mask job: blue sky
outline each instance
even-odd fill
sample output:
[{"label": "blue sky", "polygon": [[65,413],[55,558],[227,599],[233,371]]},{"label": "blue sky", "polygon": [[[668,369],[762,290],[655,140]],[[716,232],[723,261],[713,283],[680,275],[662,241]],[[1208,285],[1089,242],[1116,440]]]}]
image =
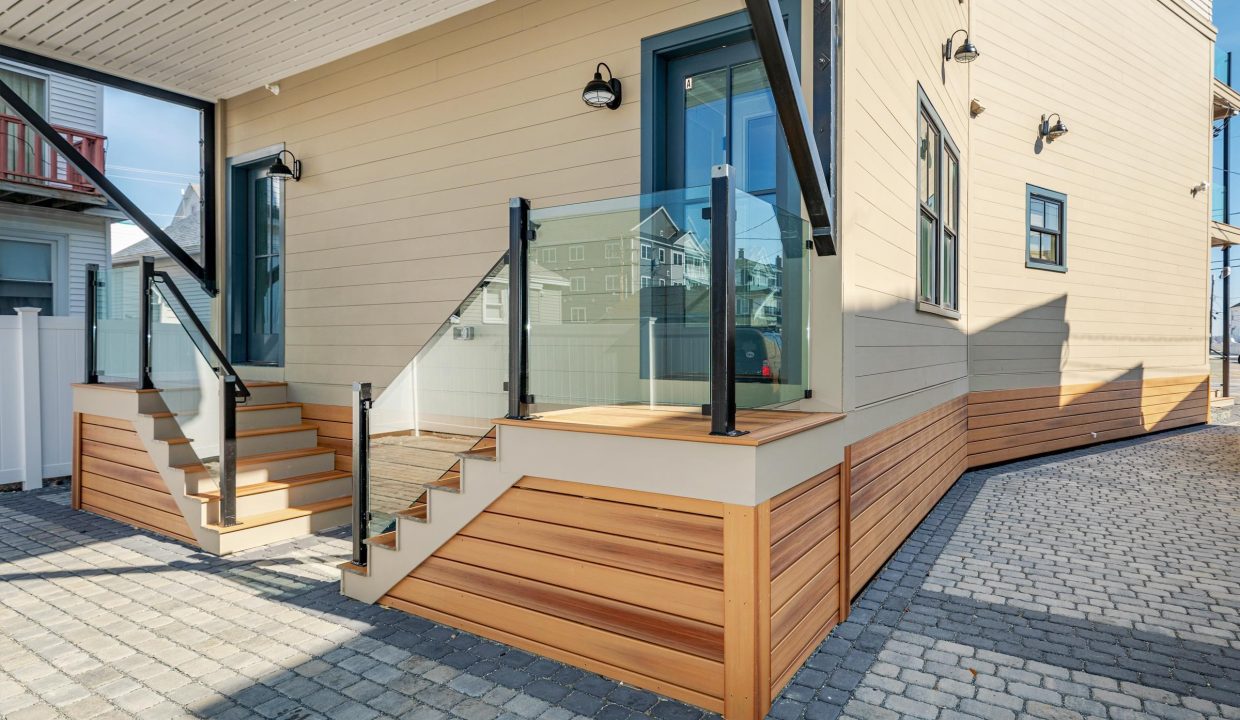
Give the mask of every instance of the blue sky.
[{"label": "blue sky", "polygon": [[169,224],[180,200],[182,189],[190,182],[198,182],[200,168],[199,145],[199,113],[195,110],[113,88],[105,88],[104,107],[104,133],[107,137],[107,176],[160,226]]}]

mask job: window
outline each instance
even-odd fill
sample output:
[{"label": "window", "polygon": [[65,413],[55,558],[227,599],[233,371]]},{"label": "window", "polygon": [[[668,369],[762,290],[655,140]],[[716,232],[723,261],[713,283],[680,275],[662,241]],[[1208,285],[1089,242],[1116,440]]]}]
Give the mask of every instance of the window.
[{"label": "window", "polygon": [[917,178],[918,210],[917,247],[917,271],[918,309],[958,317],[958,271],[960,171],[959,152],[924,93],[919,86]]},{"label": "window", "polygon": [[650,260],[652,256],[651,251],[651,245],[644,243],[641,246],[641,260]]},{"label": "window", "polygon": [[680,252],[673,251],[672,256],[672,264],[675,266],[679,266],[684,264],[684,254]]},{"label": "window", "polygon": [[483,322],[489,324],[501,324],[507,322],[506,309],[506,288],[490,282],[482,288],[483,310]]},{"label": "window", "polygon": [[557,249],[553,247],[551,248],[543,248],[541,254],[542,263],[555,263],[557,260]]},{"label": "window", "polygon": [[1066,195],[1027,184],[1027,244],[1026,267],[1064,272],[1066,268]]},{"label": "window", "polygon": [[574,245],[569,247],[569,261],[585,261],[585,250],[583,245]]},{"label": "window", "polygon": [[645,288],[650,287],[651,283],[651,278],[648,276],[642,276],[640,279],[640,287]]},{"label": "window", "polygon": [[605,247],[605,259],[619,259],[621,255],[620,250],[620,244],[617,242],[608,242]]},{"label": "window", "polygon": [[619,275],[607,275],[605,278],[605,289],[608,291],[616,291],[620,290]]},{"label": "window", "polygon": [[577,323],[585,323],[587,320],[586,307],[572,307],[570,310],[570,322]]},{"label": "window", "polygon": [[17,307],[41,307],[41,315],[49,316],[54,314],[53,247],[51,243],[0,240],[0,316],[12,315]]},{"label": "window", "polygon": [[662,264],[666,262],[666,252],[664,248],[658,248],[658,262]]},{"label": "window", "polygon": [[577,292],[583,292],[585,289],[585,278],[582,276],[575,276],[571,278],[571,290]]}]

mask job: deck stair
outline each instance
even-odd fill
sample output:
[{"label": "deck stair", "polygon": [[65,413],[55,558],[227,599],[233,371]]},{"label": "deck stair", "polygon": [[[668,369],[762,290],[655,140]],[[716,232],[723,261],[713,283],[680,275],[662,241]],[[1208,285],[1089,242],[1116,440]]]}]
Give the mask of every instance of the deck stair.
[{"label": "deck stair", "polygon": [[197,458],[171,413],[148,413],[154,424],[156,442],[166,445],[170,472],[180,474],[179,481],[168,485],[184,488],[184,496],[190,501],[187,521],[200,529],[199,538],[205,549],[222,555],[303,535],[351,522],[351,472],[338,470],[335,449],[319,445],[317,426],[303,421],[301,404],[288,401],[285,382],[250,382],[251,399],[237,411],[237,524],[225,527],[220,522],[220,490],[210,468]]},{"label": "deck stair", "polygon": [[349,563],[341,564],[342,584],[350,597],[372,603],[418,566],[520,479],[519,475],[506,472],[499,461],[498,428],[493,427],[468,450],[457,454],[458,460],[435,480],[426,484],[409,508],[396,514],[396,525],[394,530],[371,537],[366,541],[370,548],[368,566],[360,567]]}]

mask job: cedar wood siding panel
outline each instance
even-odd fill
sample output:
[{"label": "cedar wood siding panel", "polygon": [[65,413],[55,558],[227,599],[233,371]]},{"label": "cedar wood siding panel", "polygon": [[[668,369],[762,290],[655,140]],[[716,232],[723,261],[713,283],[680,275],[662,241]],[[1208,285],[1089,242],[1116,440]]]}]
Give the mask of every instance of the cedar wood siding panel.
[{"label": "cedar wood siding panel", "polygon": [[[1211,47],[1209,40],[1162,2],[1113,0],[1085,3],[1055,0],[1035,6],[987,0],[973,3],[973,27],[985,59],[973,65],[974,92],[988,108],[972,124],[971,244],[969,321],[971,390],[987,390],[1205,374],[1208,301],[1207,197],[1187,190],[1211,176],[1209,122]],[[1067,194],[1067,273],[1025,268],[1026,183]],[[1059,112],[1070,132],[1052,143],[1035,143],[1041,113]],[[1149,135],[1150,107],[1158,107],[1157,136]],[[1171,57],[1157,49],[1171,45],[1179,50]]]},{"label": "cedar wood siding panel", "polygon": [[[878,2],[846,0],[843,7],[840,198],[845,300],[845,347],[844,408],[857,409],[965,377],[967,350],[962,321],[916,311],[917,215],[917,151],[918,87],[920,83],[962,155],[962,189],[968,179],[968,67],[941,61],[942,43],[952,31],[967,24],[967,5],[953,2]],[[967,228],[961,226],[960,277],[967,277]],[[967,297],[967,282],[960,282],[961,309]],[[967,197],[962,197],[961,210],[964,219]]]},{"label": "cedar wood siding panel", "polygon": [[575,664],[713,710],[722,711],[724,694],[724,524],[721,504],[673,499],[661,504],[659,495],[610,490],[605,498],[588,496],[588,486],[544,480],[521,481],[384,596],[379,602]]},{"label": "cedar wood siding panel", "polygon": [[197,543],[181,512],[149,456],[142,440],[128,421],[79,413],[80,422],[76,445],[80,454],[75,467],[75,501],[79,501],[81,508],[128,524],[153,531],[193,545]]},{"label": "cedar wood siding panel", "polygon": [[[349,383],[363,376],[379,391],[394,377],[507,247],[507,199],[520,194],[543,206],[638,193],[640,186],[640,39],[742,9],[740,1],[689,2],[560,0],[501,0],[437,25],[282,81],[279,97],[259,89],[226,102],[226,156],[283,142],[303,160],[306,172],[300,183],[287,183],[286,302],[286,380],[295,386],[298,399],[318,403],[345,404]],[[580,93],[598,60],[606,60],[624,83],[626,102],[618,111],[594,111],[582,103]]]}]

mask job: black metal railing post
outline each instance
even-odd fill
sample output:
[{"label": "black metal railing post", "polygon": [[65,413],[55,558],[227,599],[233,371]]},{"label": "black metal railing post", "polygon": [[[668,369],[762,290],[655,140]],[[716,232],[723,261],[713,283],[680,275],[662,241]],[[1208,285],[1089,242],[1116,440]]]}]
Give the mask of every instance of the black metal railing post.
[{"label": "black metal railing post", "polygon": [[710,195],[711,247],[711,280],[710,337],[711,355],[710,378],[711,435],[736,436],[747,434],[735,428],[736,410],[735,377],[736,244],[735,232],[736,220],[734,170],[730,164],[713,166]]},{"label": "black metal railing post", "polygon": [[85,344],[85,384],[97,384],[99,380],[97,350],[98,310],[99,264],[90,263],[86,265],[85,272],[86,285],[84,338]]},{"label": "black metal railing post", "polygon": [[153,286],[155,274],[153,257],[147,256],[141,259],[139,280],[138,337],[139,342],[138,353],[138,384],[140,389],[153,389],[154,385],[151,376],[150,354],[152,338],[152,320],[151,313]]},{"label": "black metal railing post", "polygon": [[369,508],[369,414],[372,404],[371,383],[353,383],[352,419],[353,430],[352,453],[353,497],[352,541],[353,545],[353,564],[362,567],[367,565],[368,546],[366,542],[370,517]]},{"label": "black metal railing post", "polygon": [[529,419],[528,364],[529,315],[528,296],[528,251],[532,233],[530,223],[530,201],[524,198],[515,197],[510,200],[509,297],[509,342],[508,419]]},{"label": "black metal railing post", "polygon": [[223,375],[221,383],[221,432],[219,457],[220,524],[225,527],[237,525],[237,489],[236,480],[237,444],[236,415],[238,378],[234,375]]}]

